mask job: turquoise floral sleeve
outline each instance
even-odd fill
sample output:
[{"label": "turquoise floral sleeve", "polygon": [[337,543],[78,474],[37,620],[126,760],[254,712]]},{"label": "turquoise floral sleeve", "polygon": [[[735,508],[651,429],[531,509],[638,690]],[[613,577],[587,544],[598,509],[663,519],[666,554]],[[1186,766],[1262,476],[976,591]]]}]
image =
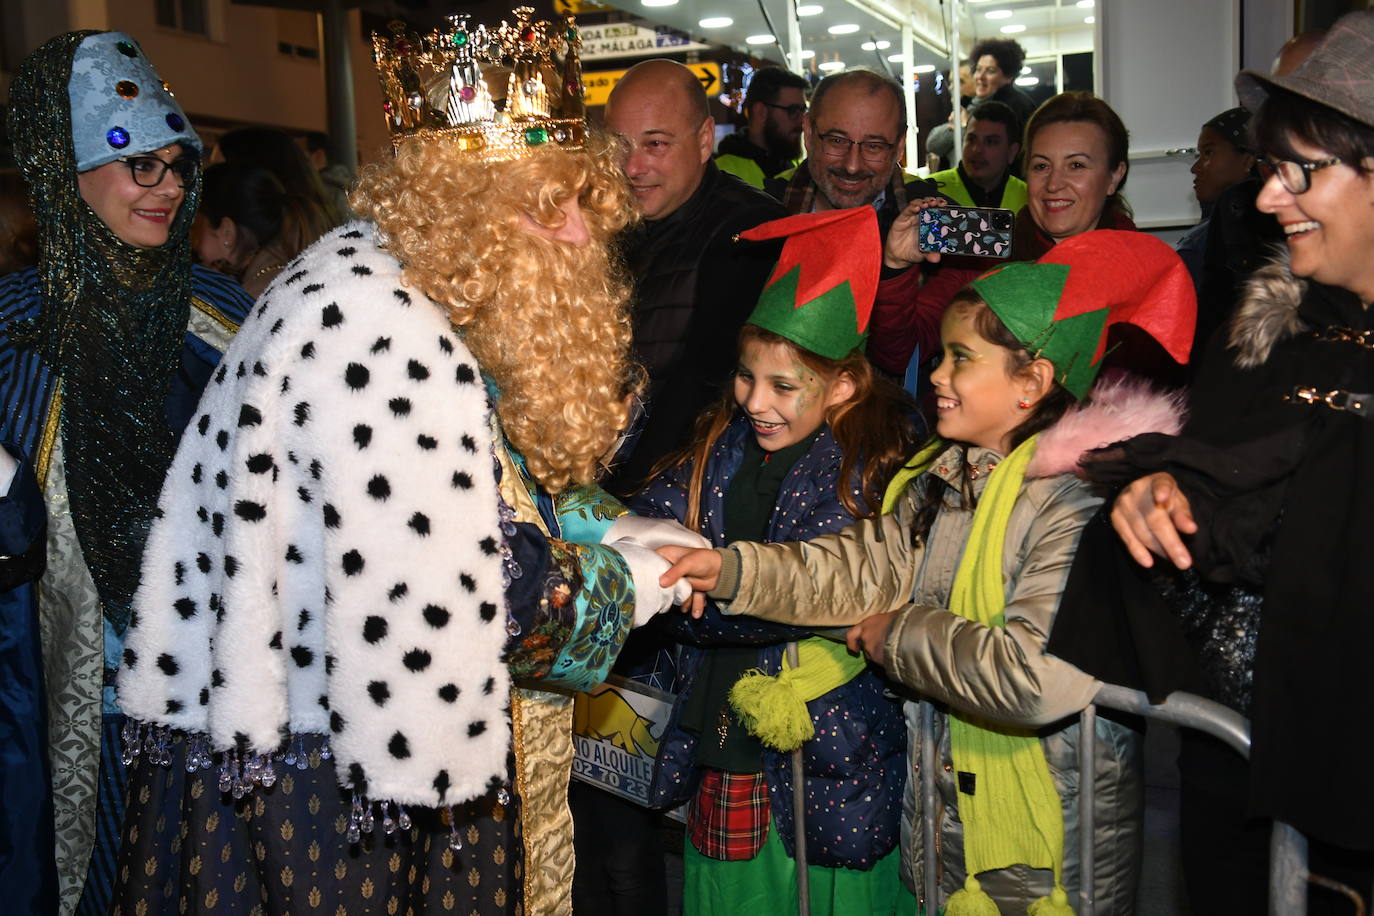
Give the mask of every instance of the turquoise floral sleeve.
[{"label": "turquoise floral sleeve", "polygon": [[598,486],[590,485],[571,488],[555,497],[555,509],[561,536],[566,541],[581,544],[599,544],[606,531],[616,518],[627,513],[628,509],[614,497]]},{"label": "turquoise floral sleeve", "polygon": [[563,643],[544,679],[546,683],[581,691],[602,683],[624,644],[635,615],[635,590],[625,560],[613,549],[597,544],[572,544],[566,541],[550,541],[551,555],[566,581],[580,581],[580,587],[572,593],[572,614],[566,615],[561,634]]}]

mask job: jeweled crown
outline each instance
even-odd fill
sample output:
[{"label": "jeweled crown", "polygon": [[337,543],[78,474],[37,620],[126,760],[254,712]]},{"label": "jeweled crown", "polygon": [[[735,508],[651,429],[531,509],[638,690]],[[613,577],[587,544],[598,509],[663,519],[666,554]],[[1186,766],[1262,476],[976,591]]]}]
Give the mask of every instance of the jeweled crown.
[{"label": "jeweled crown", "polygon": [[373,33],[374,58],[384,97],[383,108],[394,146],[410,138],[445,140],[485,160],[514,159],[542,146],[582,149],[586,135],[585,105],[579,56],[581,40],[571,16],[558,21],[533,21],[530,6],[514,9],[515,24],[502,21],[499,27],[470,26],[466,15],[449,17],[451,25],[422,35],[407,31],[403,23],[391,23],[389,37]]}]

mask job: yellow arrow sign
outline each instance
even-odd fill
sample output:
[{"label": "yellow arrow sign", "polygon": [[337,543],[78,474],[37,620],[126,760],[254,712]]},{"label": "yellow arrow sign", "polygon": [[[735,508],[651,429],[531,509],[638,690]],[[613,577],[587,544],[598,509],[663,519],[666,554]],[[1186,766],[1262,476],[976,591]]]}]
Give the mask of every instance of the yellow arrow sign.
[{"label": "yellow arrow sign", "polygon": [[568,15],[609,9],[610,5],[590,0],[554,0],[554,10],[556,15]]},{"label": "yellow arrow sign", "polygon": [[[624,70],[583,72],[586,104],[590,106],[600,106],[605,104],[612,89],[628,71]],[[720,65],[715,62],[699,62],[685,65],[695,74],[709,96],[720,91],[721,77]]]}]

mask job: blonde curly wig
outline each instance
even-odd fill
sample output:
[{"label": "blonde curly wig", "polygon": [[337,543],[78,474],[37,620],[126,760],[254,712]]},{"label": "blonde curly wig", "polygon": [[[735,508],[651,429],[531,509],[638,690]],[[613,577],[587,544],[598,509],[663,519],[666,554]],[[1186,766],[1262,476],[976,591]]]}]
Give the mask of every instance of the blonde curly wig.
[{"label": "blonde curly wig", "polygon": [[[609,138],[595,135],[584,152],[542,149],[514,162],[479,163],[447,143],[412,141],[401,146],[391,161],[366,168],[349,202],[357,213],[378,225],[388,250],[403,264],[403,279],[448,309],[451,321],[500,390],[496,411],[509,442],[523,455],[533,478],[551,493],[594,480],[600,461],[628,419],[626,380],[635,376],[630,367],[629,285],[609,243],[633,217],[631,195],[617,163],[617,149]],[[559,205],[577,195],[591,241],[581,248],[541,236],[527,221],[555,231],[567,220]]]}]

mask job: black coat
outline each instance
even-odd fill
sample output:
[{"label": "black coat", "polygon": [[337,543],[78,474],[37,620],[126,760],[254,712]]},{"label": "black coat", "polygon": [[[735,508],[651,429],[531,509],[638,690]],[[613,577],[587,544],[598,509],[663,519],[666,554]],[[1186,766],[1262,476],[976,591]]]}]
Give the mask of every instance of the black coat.
[{"label": "black coat", "polygon": [[1131,562],[1103,516],[1086,529],[1048,649],[1109,682],[1145,689],[1156,700],[1179,688],[1207,693],[1247,712],[1252,722],[1250,813],[1289,822],[1310,837],[1349,849],[1374,851],[1374,789],[1364,772],[1374,752],[1374,731],[1366,725],[1374,700],[1369,658],[1374,639],[1374,580],[1368,563],[1374,539],[1374,417],[1292,397],[1298,387],[1365,394],[1374,392],[1374,349],[1351,338],[1361,331],[1374,332],[1374,318],[1349,291],[1294,280],[1280,264],[1259,271],[1230,326],[1234,349],[1218,334],[1193,388],[1191,418],[1181,437],[1139,436],[1094,476],[1120,483],[1159,469],[1175,474],[1201,529],[1189,542],[1198,576],[1147,575]]},{"label": "black coat", "polygon": [[683,204],[663,219],[642,222],[622,238],[624,256],[636,287],[633,307],[634,351],[650,377],[645,421],[612,476],[604,484],[608,490],[622,496],[639,488],[648,478],[650,469],[663,456],[687,444],[697,415],[715,398],[737,364],[737,334],[753,308],[779,254],[781,242],[751,243],[733,241],[736,233],[785,215],[781,206],[769,196],[708,162],[700,186]]}]

